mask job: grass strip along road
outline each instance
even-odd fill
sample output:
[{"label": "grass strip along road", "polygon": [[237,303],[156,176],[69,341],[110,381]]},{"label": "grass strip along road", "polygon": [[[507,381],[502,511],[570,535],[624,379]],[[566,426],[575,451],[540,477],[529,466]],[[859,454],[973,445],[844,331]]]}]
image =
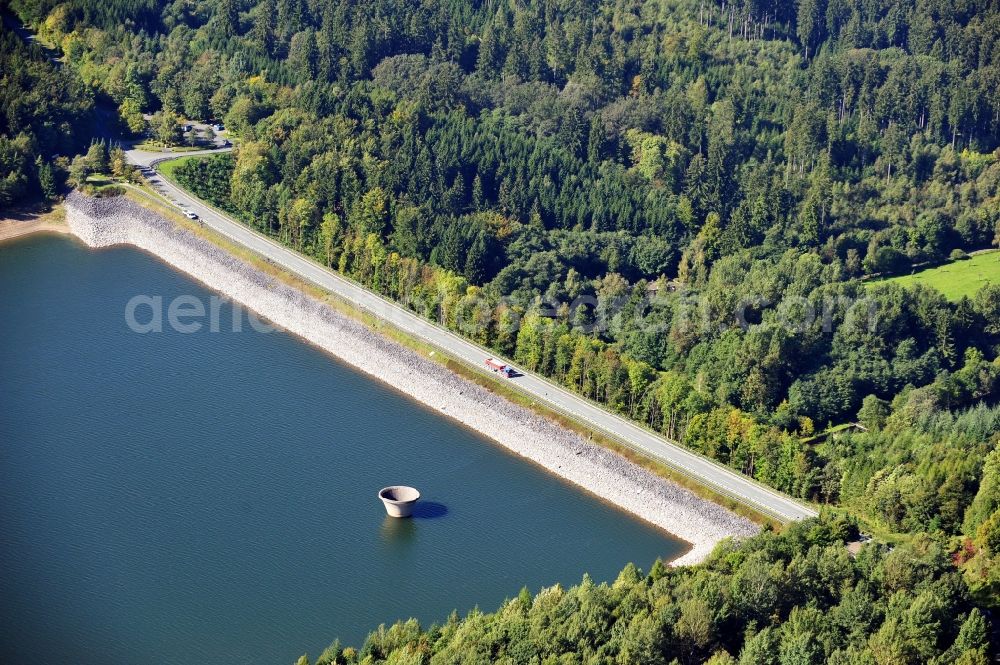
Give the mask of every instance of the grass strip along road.
[{"label": "grass strip along road", "polygon": [[[155,171],[156,164],[164,159],[163,154],[129,151],[130,161],[143,168],[150,185],[178,207],[197,213],[204,225],[261,256],[268,261],[330,292],[454,358],[480,370],[485,359],[496,354],[433,323],[261,234],[196,198]],[[783,522],[793,521],[815,516],[817,511],[808,506],[671,441],[535,374],[525,372],[505,382],[545,406],[576,420],[722,495]]]}]

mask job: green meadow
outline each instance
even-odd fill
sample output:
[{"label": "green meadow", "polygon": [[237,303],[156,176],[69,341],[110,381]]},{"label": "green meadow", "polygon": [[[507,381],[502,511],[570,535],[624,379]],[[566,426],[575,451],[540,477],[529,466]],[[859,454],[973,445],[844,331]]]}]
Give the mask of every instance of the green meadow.
[{"label": "green meadow", "polygon": [[906,286],[925,284],[942,292],[949,300],[956,301],[965,296],[973,297],[982,286],[991,283],[1000,283],[1000,250],[991,250],[970,256],[968,259],[959,260],[911,274],[873,281],[872,283],[891,282]]}]

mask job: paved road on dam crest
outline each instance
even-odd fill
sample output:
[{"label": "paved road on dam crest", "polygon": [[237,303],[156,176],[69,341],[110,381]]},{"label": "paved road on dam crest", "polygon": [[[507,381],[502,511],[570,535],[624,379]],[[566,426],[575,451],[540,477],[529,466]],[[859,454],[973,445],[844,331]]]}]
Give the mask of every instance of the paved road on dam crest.
[{"label": "paved road on dam crest", "polygon": [[[432,323],[250,229],[185,192],[153,170],[157,162],[180,155],[134,151],[127,152],[131,162],[143,168],[149,183],[176,206],[195,212],[206,226],[259,254],[275,264],[331,292],[448,354],[480,369],[485,358],[495,354]],[[725,495],[782,521],[800,520],[818,514],[814,509],[715,462],[690,451],[536,375],[525,373],[509,380],[518,389],[554,410],[565,413],[633,449]]]}]

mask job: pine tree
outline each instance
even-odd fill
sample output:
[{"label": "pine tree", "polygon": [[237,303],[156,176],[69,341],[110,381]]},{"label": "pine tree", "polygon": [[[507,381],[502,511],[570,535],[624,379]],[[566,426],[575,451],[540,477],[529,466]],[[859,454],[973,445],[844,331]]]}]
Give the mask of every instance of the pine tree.
[{"label": "pine tree", "polygon": [[276,7],[275,0],[265,0],[258,6],[251,33],[251,41],[257,45],[266,55],[273,55],[275,46],[275,35]]},{"label": "pine tree", "polygon": [[485,283],[487,276],[487,247],[483,233],[479,233],[469,248],[464,267],[464,275],[470,284],[481,285]]},{"label": "pine tree", "polygon": [[35,163],[40,190],[43,196],[47,201],[51,201],[55,199],[58,193],[56,187],[55,175],[51,165],[38,156]]},{"label": "pine tree", "polygon": [[220,0],[216,16],[217,15],[220,29],[225,36],[230,37],[238,35],[240,30],[239,9],[239,0]]},{"label": "pine tree", "polygon": [[[478,172],[473,181],[471,205],[473,211],[478,212],[483,210],[485,205],[482,181]],[[1000,238],[1000,226],[998,226],[998,238]]]},{"label": "pine tree", "polygon": [[587,159],[590,164],[597,164],[603,159],[606,148],[607,138],[603,122],[599,115],[595,115],[591,121],[589,132],[587,151]]},{"label": "pine tree", "polygon": [[805,50],[805,57],[809,59],[812,46],[822,38],[823,16],[825,9],[821,0],[798,0],[797,5],[796,29],[799,40]]},{"label": "pine tree", "polygon": [[937,318],[935,334],[936,334],[936,344],[938,351],[949,367],[954,367],[957,357],[956,347],[949,314],[946,310]]},{"label": "pine tree", "polygon": [[477,71],[486,77],[491,78],[495,77],[499,70],[501,56],[501,48],[497,41],[494,31],[491,27],[487,27],[479,42],[479,48],[476,66]]}]

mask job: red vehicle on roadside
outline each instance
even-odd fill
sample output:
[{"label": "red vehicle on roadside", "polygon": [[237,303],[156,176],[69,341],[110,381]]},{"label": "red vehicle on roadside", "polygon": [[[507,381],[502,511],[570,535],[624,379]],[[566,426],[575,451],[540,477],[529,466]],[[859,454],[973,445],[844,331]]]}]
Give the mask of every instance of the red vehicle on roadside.
[{"label": "red vehicle on roadside", "polygon": [[513,368],[490,357],[484,361],[484,365],[495,373],[499,373],[503,375],[507,378],[511,378],[515,375],[515,371]]}]

